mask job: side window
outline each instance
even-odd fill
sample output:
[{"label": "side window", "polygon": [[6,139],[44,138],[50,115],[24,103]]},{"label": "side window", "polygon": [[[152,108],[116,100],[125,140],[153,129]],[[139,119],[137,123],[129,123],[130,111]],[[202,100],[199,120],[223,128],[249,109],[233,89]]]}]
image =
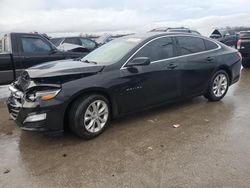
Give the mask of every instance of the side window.
[{"label": "side window", "polygon": [[170,37],[167,37],[163,38],[157,39],[151,42],[142,48],[133,58],[138,57],[148,57],[151,61],[155,61],[168,58],[174,57],[174,50],[172,40]]},{"label": "side window", "polygon": [[41,39],[40,38],[32,37],[21,37],[21,41],[23,50],[23,52],[32,53],[47,53],[51,51],[51,47]]},{"label": "side window", "polygon": [[81,43],[79,39],[80,38],[74,38],[76,37],[72,38],[65,38],[64,42],[63,43],[75,44],[76,45],[81,45]]},{"label": "side window", "polygon": [[208,40],[204,40],[206,48],[206,50],[210,50],[218,48],[218,45],[213,42]]},{"label": "side window", "polygon": [[201,52],[206,50],[205,45],[203,39],[195,37],[181,36],[179,37],[175,37],[177,38],[177,42],[180,48],[180,51],[181,55],[185,55],[194,53]]},{"label": "side window", "polygon": [[83,46],[88,49],[93,50],[95,47],[96,49],[96,43],[88,39],[84,38],[80,38],[82,45]]}]

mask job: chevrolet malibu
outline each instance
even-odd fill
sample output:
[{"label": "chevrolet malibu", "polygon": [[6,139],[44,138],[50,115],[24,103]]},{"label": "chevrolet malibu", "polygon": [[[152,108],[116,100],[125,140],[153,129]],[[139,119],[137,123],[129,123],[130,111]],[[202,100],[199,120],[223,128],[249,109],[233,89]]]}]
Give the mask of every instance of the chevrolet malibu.
[{"label": "chevrolet malibu", "polygon": [[210,101],[219,101],[225,96],[230,86],[239,80],[241,67],[241,56],[237,51],[217,41],[202,36],[180,33],[148,33],[128,36],[114,40],[100,47],[81,59],[56,61],[50,62],[27,69],[10,87],[11,94],[7,101],[10,115],[23,130],[54,132],[62,132],[66,125],[77,135],[86,139],[95,137],[103,132],[112,118],[125,114],[177,100],[204,95]]}]

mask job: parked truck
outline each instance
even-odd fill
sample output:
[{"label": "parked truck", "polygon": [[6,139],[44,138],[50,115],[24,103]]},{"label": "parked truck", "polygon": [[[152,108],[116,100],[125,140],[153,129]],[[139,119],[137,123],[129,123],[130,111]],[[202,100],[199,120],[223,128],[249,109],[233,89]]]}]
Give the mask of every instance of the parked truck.
[{"label": "parked truck", "polygon": [[50,61],[66,59],[70,59],[77,58],[85,56],[88,52],[76,52],[62,51],[57,49],[48,39],[43,36],[39,34],[27,33],[10,33],[5,35],[1,40],[0,63],[0,85],[8,84],[17,78],[24,69],[31,67],[35,65]]},{"label": "parked truck", "polygon": [[242,56],[242,66],[245,68],[250,68],[250,31],[241,31],[239,37],[240,35],[240,39],[239,39],[237,44],[237,48],[241,54]]}]

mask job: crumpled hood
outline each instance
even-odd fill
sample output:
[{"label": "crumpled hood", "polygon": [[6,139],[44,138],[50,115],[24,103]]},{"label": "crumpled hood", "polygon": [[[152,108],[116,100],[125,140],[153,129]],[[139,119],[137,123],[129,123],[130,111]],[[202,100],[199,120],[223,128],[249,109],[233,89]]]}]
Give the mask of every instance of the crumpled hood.
[{"label": "crumpled hood", "polygon": [[41,64],[36,66],[34,66],[26,70],[30,78],[39,78],[50,77],[59,76],[87,73],[94,73],[102,71],[102,68],[103,70],[104,66],[97,65],[90,63],[86,63],[81,61],[75,60],[61,60],[57,61],[54,61],[46,63]]}]

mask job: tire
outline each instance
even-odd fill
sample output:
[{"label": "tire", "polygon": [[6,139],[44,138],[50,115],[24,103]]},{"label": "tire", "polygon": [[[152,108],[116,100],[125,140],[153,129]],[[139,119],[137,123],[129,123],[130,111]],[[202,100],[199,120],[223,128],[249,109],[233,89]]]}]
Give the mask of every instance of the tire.
[{"label": "tire", "polygon": [[69,126],[72,131],[73,132],[80,137],[88,140],[93,138],[101,134],[105,129],[109,123],[110,122],[111,114],[109,101],[103,96],[101,95],[92,94],[94,95],[88,95],[78,98],[73,104],[70,111],[69,116]]},{"label": "tire", "polygon": [[[218,101],[222,99],[226,94],[228,90],[230,82],[228,73],[223,70],[220,70],[215,73],[210,81],[206,94],[203,96],[206,98],[210,101]],[[222,80],[223,80],[225,81],[222,82]],[[216,88],[217,85],[217,90]],[[220,81],[218,81],[219,79]],[[219,83],[221,84],[218,84]]]}]

